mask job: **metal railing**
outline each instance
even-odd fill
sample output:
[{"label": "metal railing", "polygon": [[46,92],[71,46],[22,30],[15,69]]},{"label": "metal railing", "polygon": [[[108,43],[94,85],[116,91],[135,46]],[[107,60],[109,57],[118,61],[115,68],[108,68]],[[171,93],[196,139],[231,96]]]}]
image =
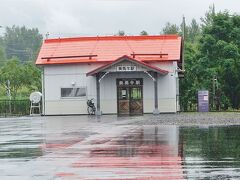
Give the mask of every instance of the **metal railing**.
[{"label": "metal railing", "polygon": [[26,99],[22,100],[0,100],[0,115],[1,117],[14,116],[18,116],[29,115],[30,106],[30,102],[29,99]]}]

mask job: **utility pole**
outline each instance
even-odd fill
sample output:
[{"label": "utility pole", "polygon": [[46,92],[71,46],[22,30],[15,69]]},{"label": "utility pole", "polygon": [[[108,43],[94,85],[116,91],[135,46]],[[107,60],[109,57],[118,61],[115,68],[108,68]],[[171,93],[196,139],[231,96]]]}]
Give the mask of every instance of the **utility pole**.
[{"label": "utility pole", "polygon": [[217,88],[218,90],[217,79],[215,75],[213,77],[213,95],[212,104],[213,110],[215,108],[215,104],[216,94],[216,86],[217,84]]},{"label": "utility pole", "polygon": [[182,43],[182,70],[184,71],[185,70],[184,59],[185,58],[184,53],[185,53],[184,50],[185,52],[184,48],[185,50],[184,46],[185,36],[186,29],[185,16],[183,16],[182,29],[182,40],[183,38]]}]

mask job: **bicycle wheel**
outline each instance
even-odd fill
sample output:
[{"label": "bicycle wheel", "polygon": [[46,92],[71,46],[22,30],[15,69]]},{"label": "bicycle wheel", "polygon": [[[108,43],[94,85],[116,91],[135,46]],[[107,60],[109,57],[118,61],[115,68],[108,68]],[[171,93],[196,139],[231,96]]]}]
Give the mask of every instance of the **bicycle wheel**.
[{"label": "bicycle wheel", "polygon": [[95,115],[96,109],[94,105],[92,109],[93,111],[93,115]]},{"label": "bicycle wheel", "polygon": [[93,108],[92,107],[88,107],[87,110],[89,115],[93,115],[94,113]]}]

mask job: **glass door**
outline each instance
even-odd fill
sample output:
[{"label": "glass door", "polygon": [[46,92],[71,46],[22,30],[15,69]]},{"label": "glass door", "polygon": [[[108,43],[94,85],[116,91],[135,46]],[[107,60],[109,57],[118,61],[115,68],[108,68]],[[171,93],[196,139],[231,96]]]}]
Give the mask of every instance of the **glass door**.
[{"label": "glass door", "polygon": [[142,87],[140,86],[138,87],[130,87],[130,115],[139,115],[143,114],[143,102],[142,91]]}]

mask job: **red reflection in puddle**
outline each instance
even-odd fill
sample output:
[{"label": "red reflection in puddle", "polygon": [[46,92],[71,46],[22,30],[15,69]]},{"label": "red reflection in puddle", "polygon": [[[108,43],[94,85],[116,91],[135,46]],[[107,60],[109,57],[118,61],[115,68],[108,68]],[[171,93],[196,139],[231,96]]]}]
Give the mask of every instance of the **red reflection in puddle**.
[{"label": "red reflection in puddle", "polygon": [[102,144],[106,143],[110,141],[110,138],[106,139],[98,140],[93,140],[89,143],[92,144]]},{"label": "red reflection in puddle", "polygon": [[176,166],[181,166],[181,157],[164,157],[159,158],[151,157],[140,157],[136,158],[116,157],[105,157],[99,158],[101,157],[97,157],[95,158],[91,158],[81,159],[81,162],[76,162],[71,165],[74,167],[102,167],[106,168],[117,167],[123,167],[130,168],[128,167],[140,168],[144,167],[145,168],[157,168],[167,166],[173,168],[178,167]]},{"label": "red reflection in puddle", "polygon": [[63,177],[70,176],[74,176],[75,174],[74,173],[70,173],[60,172],[61,173],[57,173],[56,176]]},{"label": "red reflection in puddle", "polygon": [[63,142],[65,141],[61,141],[61,143],[57,143],[57,141],[51,142],[47,142],[41,145],[42,150],[57,148],[59,149],[60,148],[65,148],[73,145],[74,144],[78,143],[82,141],[82,139],[80,140],[70,140]]},{"label": "red reflection in puddle", "polygon": [[78,169],[87,169],[96,172],[101,176],[101,172],[108,172],[114,176],[115,174],[116,178],[111,178],[111,176],[107,178],[86,178],[89,179],[105,179],[109,180],[126,179],[137,180],[164,179],[184,179],[182,164],[182,146],[180,146],[178,133],[173,133],[178,129],[169,129],[154,127],[147,127],[149,128],[138,129],[127,134],[122,137],[111,138],[111,141],[106,141],[106,139],[95,141],[96,147],[91,147],[89,156],[81,158],[77,161],[73,163],[71,167]]}]

